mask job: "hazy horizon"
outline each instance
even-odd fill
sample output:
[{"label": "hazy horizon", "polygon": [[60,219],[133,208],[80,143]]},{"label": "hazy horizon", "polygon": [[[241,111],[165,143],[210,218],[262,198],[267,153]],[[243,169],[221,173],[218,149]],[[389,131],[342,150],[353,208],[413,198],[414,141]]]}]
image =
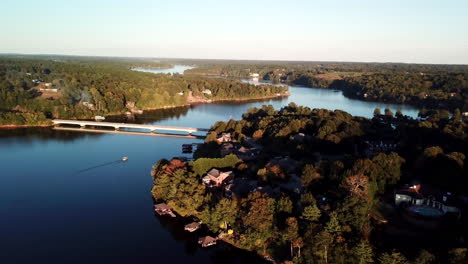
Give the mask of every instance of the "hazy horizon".
[{"label": "hazy horizon", "polygon": [[142,56],[138,56],[98,55],[83,55],[63,54],[41,53],[0,53],[0,56],[48,56],[79,57],[104,58],[127,59],[140,59],[163,60],[184,60],[205,61],[240,61],[263,62],[274,62],[307,63],[312,63],[316,62],[325,63],[366,63],[373,64],[371,63],[384,64],[409,64],[432,65],[447,65],[468,66],[468,63],[427,63],[409,62],[387,61],[358,61],[318,60],[301,60],[263,59],[259,60],[255,59],[235,59],[213,58],[207,58],[171,57],[158,57]]},{"label": "hazy horizon", "polygon": [[333,1],[325,3],[317,1],[257,1],[253,3],[246,1],[227,3],[212,1],[151,1],[147,0],[129,1],[96,1],[86,0],[72,3],[53,0],[35,1],[20,0],[0,2],[3,13],[0,22],[3,38],[0,44],[0,53],[32,55],[52,55],[186,59],[281,61],[366,62],[436,64],[468,64],[468,15],[468,3],[463,1],[395,1],[383,3],[368,0],[354,1]]}]

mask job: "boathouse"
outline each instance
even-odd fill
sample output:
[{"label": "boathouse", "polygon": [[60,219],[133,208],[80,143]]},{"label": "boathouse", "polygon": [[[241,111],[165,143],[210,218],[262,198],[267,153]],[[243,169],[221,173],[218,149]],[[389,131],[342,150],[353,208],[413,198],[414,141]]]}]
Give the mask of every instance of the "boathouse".
[{"label": "boathouse", "polygon": [[216,245],[216,243],[217,239],[210,236],[207,236],[199,238],[198,243],[201,244],[202,247],[206,247],[214,245]]},{"label": "boathouse", "polygon": [[166,204],[165,203],[155,204],[155,211],[160,215],[171,215],[169,216],[174,217],[176,216],[173,212],[171,208]]},{"label": "boathouse", "polygon": [[199,222],[194,222],[186,225],[185,226],[184,230],[186,231],[193,232],[197,230],[201,227],[201,223]]}]

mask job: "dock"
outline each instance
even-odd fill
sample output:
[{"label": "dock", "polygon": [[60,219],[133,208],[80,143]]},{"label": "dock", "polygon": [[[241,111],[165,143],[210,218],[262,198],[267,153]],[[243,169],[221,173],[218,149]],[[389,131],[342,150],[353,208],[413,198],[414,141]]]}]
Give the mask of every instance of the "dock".
[{"label": "dock", "polygon": [[176,217],[176,216],[173,212],[172,208],[170,208],[167,204],[163,203],[159,203],[161,204],[157,204],[154,206],[156,213],[158,213],[160,215],[168,215],[172,217]]}]

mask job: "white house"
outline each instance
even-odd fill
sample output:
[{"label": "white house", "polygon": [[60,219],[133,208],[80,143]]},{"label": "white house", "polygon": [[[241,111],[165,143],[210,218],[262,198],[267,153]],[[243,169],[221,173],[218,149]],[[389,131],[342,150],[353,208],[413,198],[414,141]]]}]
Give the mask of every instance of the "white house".
[{"label": "white house", "polygon": [[208,95],[211,95],[212,94],[211,90],[207,89],[205,89],[201,92]]}]

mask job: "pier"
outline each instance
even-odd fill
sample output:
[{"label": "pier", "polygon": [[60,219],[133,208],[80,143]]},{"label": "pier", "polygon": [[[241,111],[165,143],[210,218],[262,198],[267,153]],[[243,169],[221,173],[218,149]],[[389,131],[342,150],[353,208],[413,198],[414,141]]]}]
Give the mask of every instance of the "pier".
[{"label": "pier", "polygon": [[[201,128],[181,127],[171,126],[149,125],[141,124],[125,123],[105,122],[91,121],[75,120],[71,120],[53,119],[52,121],[55,126],[64,125],[71,125],[78,126],[82,129],[85,129],[87,127],[108,127],[112,128],[116,131],[120,131],[121,128],[130,129],[148,130],[147,134],[160,134],[159,132],[166,132],[161,134],[167,135],[183,136],[179,134],[169,134],[172,132],[183,132],[188,134],[188,136],[193,136],[193,133],[200,132],[208,132],[210,129]],[[144,132],[136,132],[140,134],[145,134]],[[86,129],[87,131],[92,130],[90,129]],[[127,132],[132,132],[130,131],[124,131]]]}]

